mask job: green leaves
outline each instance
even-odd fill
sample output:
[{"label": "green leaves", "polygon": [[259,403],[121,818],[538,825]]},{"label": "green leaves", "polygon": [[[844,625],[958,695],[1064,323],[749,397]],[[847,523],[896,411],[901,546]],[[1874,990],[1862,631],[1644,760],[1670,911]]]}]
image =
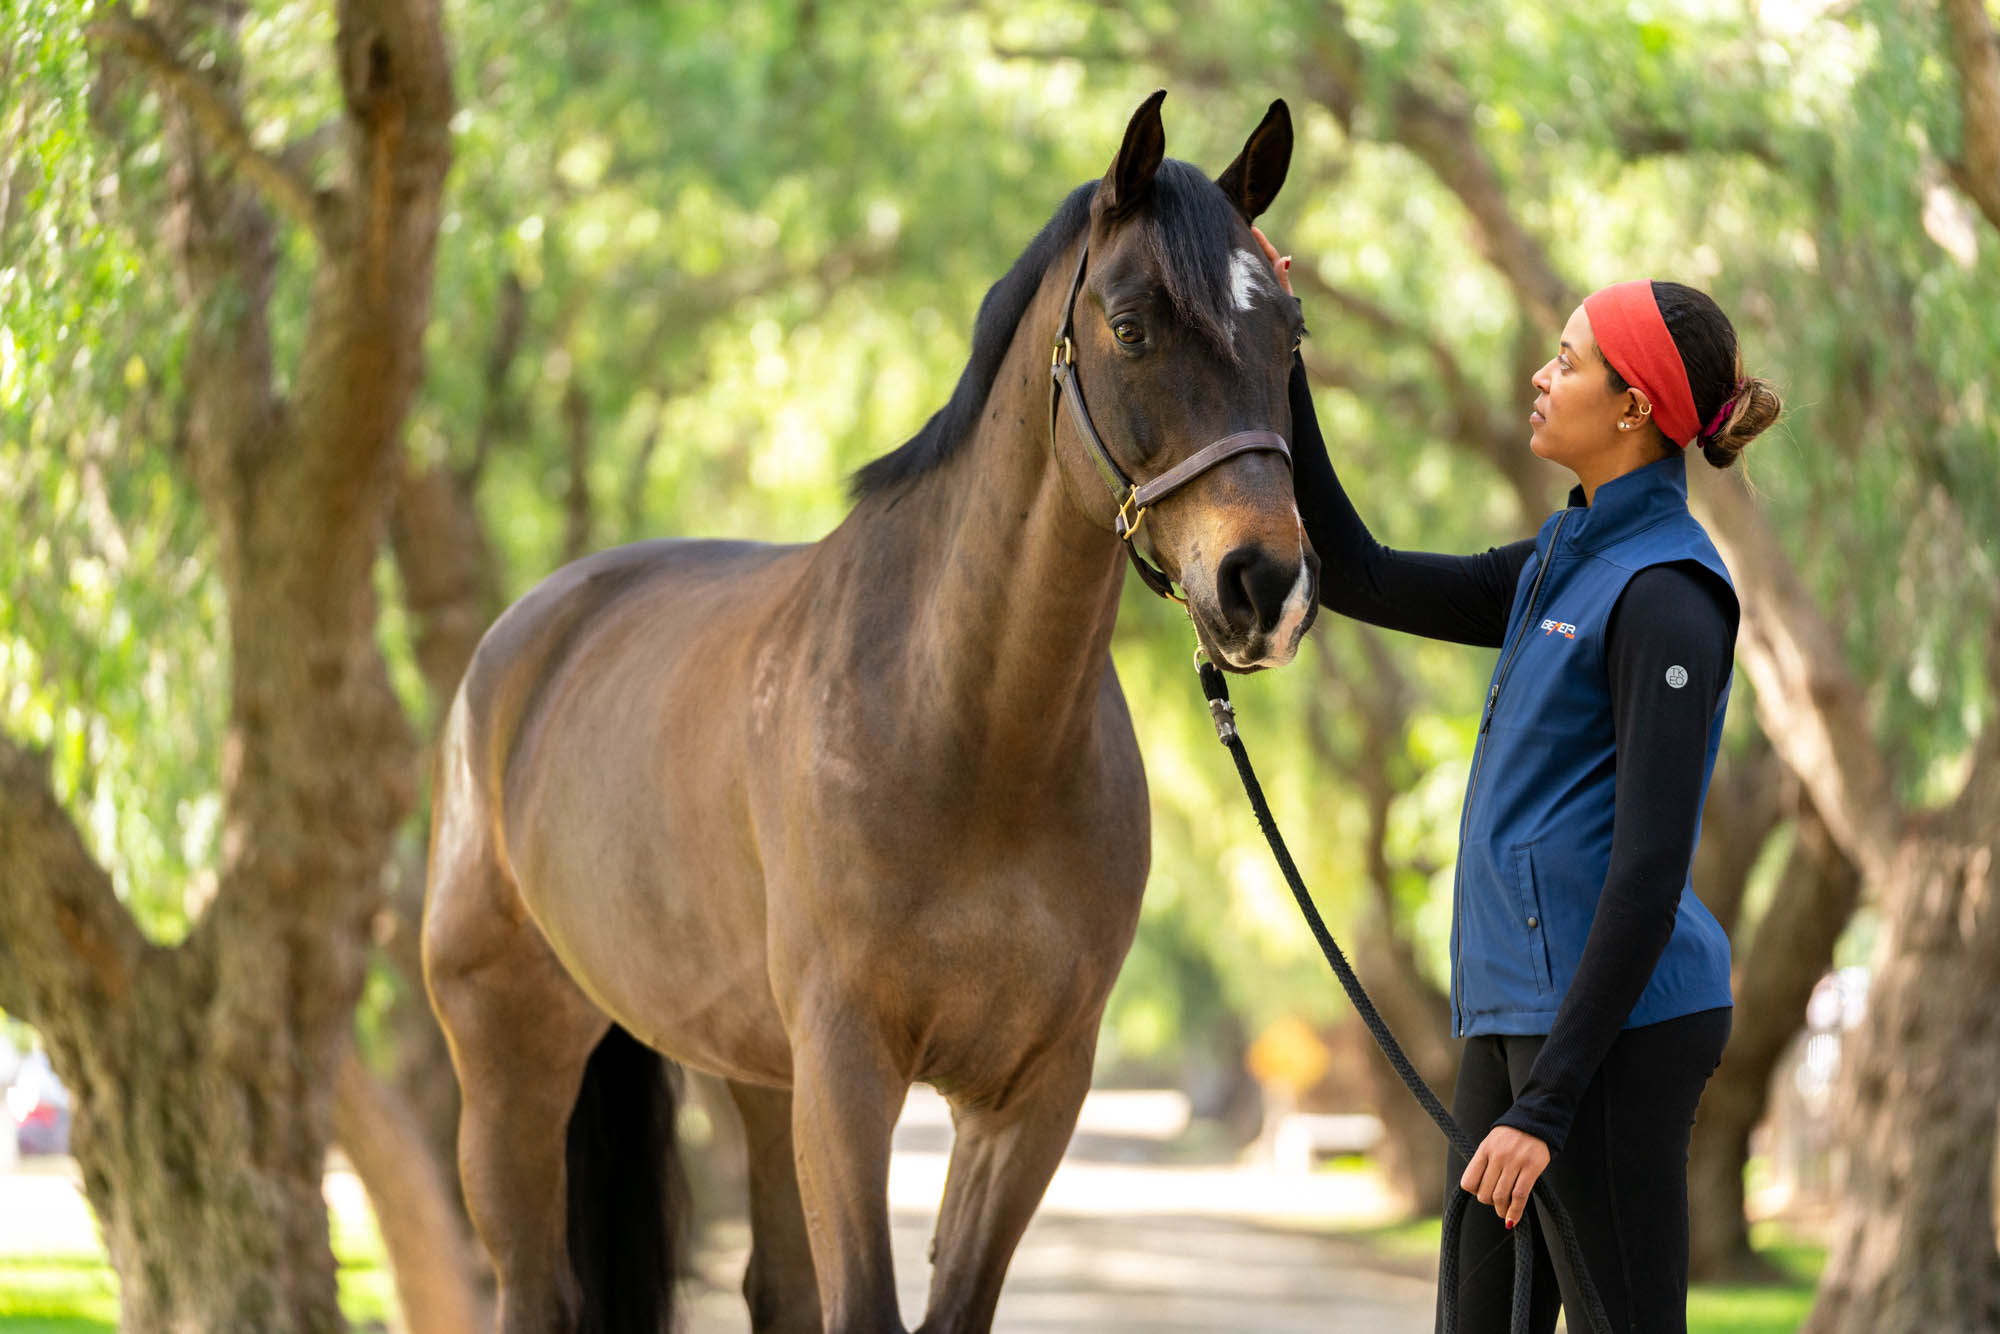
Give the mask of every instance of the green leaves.
[{"label": "green leaves", "polygon": [[[592,546],[669,532],[810,540],[845,514],[844,475],[909,436],[951,392],[979,300],[1071,186],[1101,173],[1136,98],[1166,85],[1169,153],[1219,169],[1272,95],[1290,100],[1300,133],[1290,181],[1267,222],[1323,294],[1307,296],[1321,418],[1365,518],[1392,544],[1470,551],[1532,529],[1511,481],[1466,445],[1468,400],[1505,427],[1552,332],[1523,318],[1460,197],[1396,135],[1406,89],[1459,116],[1522,226],[1576,290],[1647,272],[1708,287],[1737,322],[1748,368],[1782,385],[1790,417],[1748,463],[1800,569],[1845,625],[1908,793],[1943,796],[1970,739],[1994,717],[1979,634],[2000,593],[2000,423],[1990,369],[2000,362],[2000,235],[1955,215],[1941,157],[1957,139],[1953,90],[1929,10],[1878,0],[1821,13],[1673,7],[1552,10],[1523,3],[1158,5],[869,5],[456,2],[448,8],[460,96],[424,388],[405,435],[413,458],[470,472],[512,596],[561,560],[580,476]],[[61,788],[155,931],[172,935],[212,861],[227,648],[212,555],[175,454],[186,309],[166,278],[158,101],[130,79],[104,78],[83,43],[86,3],[36,3],[0,19],[0,394],[0,726],[51,748]],[[1116,1004],[1171,1030],[1180,986],[1261,1019],[1314,994],[1314,970],[1197,707],[1181,621],[1135,596],[1116,646],[1154,776],[1157,866],[1138,957]],[[1314,883],[1351,908],[1367,873],[1356,688],[1373,663],[1352,628],[1323,622],[1305,662],[1244,687],[1245,726]],[[1487,659],[1464,649],[1389,640],[1382,649],[1409,686],[1407,718],[1389,751],[1394,902],[1435,955],[1441,920],[1431,868],[1449,862],[1458,784]],[[344,185],[318,131],[338,110],[325,7],[259,0],[243,27],[244,118],[261,148],[290,155],[320,188]],[[279,366],[297,351],[306,245],[297,235],[271,316]],[[383,636],[411,709],[423,695],[397,610]]]},{"label": "green leaves", "polygon": [[11,136],[15,161],[0,218],[0,512],[10,516],[7,540],[0,540],[0,723],[16,738],[49,750],[53,780],[145,929],[157,937],[176,937],[212,875],[218,809],[217,762],[226,662],[221,601],[195,507],[175,475],[171,455],[179,355],[172,293],[149,267],[142,239],[120,225],[120,195],[145,193],[151,165],[90,123],[91,109],[113,93],[96,82],[80,29],[87,6],[47,5],[0,20],[0,134]]}]

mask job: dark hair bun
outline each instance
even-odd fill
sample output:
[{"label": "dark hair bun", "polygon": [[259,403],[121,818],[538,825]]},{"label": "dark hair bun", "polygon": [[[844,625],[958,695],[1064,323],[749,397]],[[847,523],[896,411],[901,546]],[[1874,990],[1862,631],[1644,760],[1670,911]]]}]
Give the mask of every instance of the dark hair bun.
[{"label": "dark hair bun", "polygon": [[1733,408],[1715,435],[1702,435],[1697,442],[1708,462],[1716,468],[1730,468],[1751,441],[1776,422],[1782,411],[1782,401],[1775,387],[1762,377],[1750,377],[1744,381],[1733,397]]},{"label": "dark hair bun", "polygon": [[1702,435],[1696,440],[1710,464],[1718,468],[1729,468],[1752,440],[1775,422],[1783,409],[1780,396],[1769,380],[1743,376],[1740,350],[1733,325],[1714,300],[1703,291],[1675,282],[1656,280],[1652,284],[1653,295],[1686,371],[1695,408],[1702,422],[1712,421],[1728,405],[1730,413],[1713,435]]}]

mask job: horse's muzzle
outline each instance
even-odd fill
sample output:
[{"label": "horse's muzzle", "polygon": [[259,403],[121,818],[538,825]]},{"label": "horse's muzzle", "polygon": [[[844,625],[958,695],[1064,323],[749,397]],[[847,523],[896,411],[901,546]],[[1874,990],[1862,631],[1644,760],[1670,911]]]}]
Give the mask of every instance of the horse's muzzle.
[{"label": "horse's muzzle", "polygon": [[1241,672],[1282,665],[1291,660],[1317,609],[1318,556],[1303,550],[1297,560],[1279,560],[1262,544],[1247,544],[1231,550],[1216,566],[1214,593],[1215,623],[1210,628],[1220,663]]}]

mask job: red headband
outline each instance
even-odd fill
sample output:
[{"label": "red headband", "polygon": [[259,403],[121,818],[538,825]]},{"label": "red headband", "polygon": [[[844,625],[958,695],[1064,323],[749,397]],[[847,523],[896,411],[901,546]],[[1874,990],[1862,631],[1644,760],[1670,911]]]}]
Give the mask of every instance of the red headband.
[{"label": "red headband", "polygon": [[1635,280],[1606,287],[1586,298],[1583,306],[1602,357],[1629,385],[1642,391],[1652,403],[1654,422],[1668,439],[1684,449],[1700,435],[1701,428],[1684,364],[1657,305],[1650,280]]}]

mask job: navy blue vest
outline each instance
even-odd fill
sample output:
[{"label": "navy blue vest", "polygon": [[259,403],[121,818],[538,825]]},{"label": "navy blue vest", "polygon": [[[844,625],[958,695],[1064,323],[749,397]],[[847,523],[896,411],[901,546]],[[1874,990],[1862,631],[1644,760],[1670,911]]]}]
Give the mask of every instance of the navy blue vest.
[{"label": "navy blue vest", "polygon": [[[1702,527],[1687,510],[1686,460],[1676,455],[1602,484],[1587,508],[1579,496],[1545,523],[1520,577],[1476,746],[1463,814],[1451,945],[1454,1024],[1458,1035],[1547,1034],[1575,973],[1609,866],[1613,825],[1615,745],[1605,643],[1606,622],[1629,579],[1648,565],[1694,560],[1728,582],[1728,572]],[[1635,1027],[1731,1003],[1729,941],[1717,922],[1684,882],[1673,936],[1625,1026]],[[1709,729],[1703,795],[1717,755],[1729,692],[1726,680]]]}]

